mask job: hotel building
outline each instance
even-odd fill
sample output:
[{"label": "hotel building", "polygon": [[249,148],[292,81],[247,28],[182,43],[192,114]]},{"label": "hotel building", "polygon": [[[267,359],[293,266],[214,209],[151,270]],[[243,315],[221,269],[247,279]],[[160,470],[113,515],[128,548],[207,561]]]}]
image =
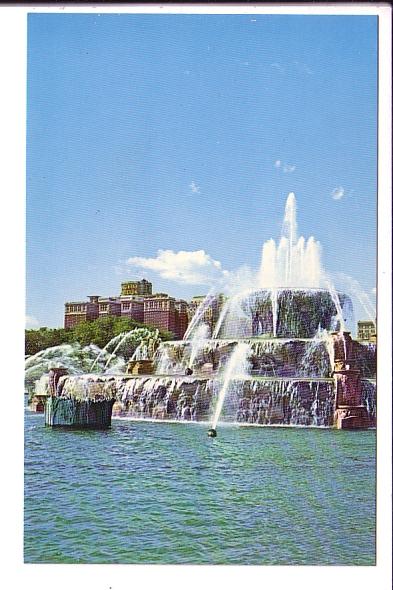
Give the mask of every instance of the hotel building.
[{"label": "hotel building", "polygon": [[186,301],[178,300],[164,293],[152,294],[152,283],[144,279],[140,281],[129,281],[121,284],[121,294],[117,297],[101,297],[97,295],[90,295],[88,301],[65,302],[64,328],[71,328],[81,322],[94,320],[103,317],[111,316],[120,317],[127,317],[141,323],[172,332],[176,338],[181,339],[186,331],[188,323],[188,305]]},{"label": "hotel building", "polygon": [[366,321],[358,321],[357,326],[358,330],[357,336],[358,340],[368,341],[375,342],[376,340],[376,324],[372,321],[368,320]]}]

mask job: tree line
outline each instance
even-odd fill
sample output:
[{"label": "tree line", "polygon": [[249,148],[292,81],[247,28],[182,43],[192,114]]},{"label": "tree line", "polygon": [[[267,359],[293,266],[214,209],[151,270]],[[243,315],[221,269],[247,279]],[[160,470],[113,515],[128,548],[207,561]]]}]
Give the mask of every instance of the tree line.
[{"label": "tree line", "polygon": [[[33,355],[42,350],[51,347],[63,344],[79,343],[82,347],[90,344],[94,344],[102,348],[113,338],[121,333],[129,331],[135,328],[150,328],[155,331],[154,327],[139,323],[132,319],[121,317],[108,316],[91,321],[84,321],[71,328],[48,328],[44,327],[37,329],[29,329],[25,331],[25,355]],[[176,338],[171,332],[165,331],[160,331],[160,336],[162,340],[172,340]]]}]

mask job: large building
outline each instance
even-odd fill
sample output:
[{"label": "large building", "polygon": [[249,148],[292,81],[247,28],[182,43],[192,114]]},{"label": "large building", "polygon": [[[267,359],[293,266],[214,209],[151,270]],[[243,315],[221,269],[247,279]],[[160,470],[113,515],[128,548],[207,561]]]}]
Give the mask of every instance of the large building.
[{"label": "large building", "polygon": [[70,328],[84,321],[89,321],[97,319],[99,316],[99,296],[89,296],[89,302],[69,302],[65,303],[65,307],[64,328]]},{"label": "large building", "polygon": [[375,342],[376,340],[376,323],[370,320],[366,321],[358,321],[357,328],[358,326],[358,335],[357,333],[358,340],[368,341]]},{"label": "large building", "polygon": [[177,300],[164,293],[152,294],[152,283],[144,279],[140,281],[130,281],[121,284],[121,294],[117,297],[101,297],[97,295],[89,296],[89,301],[65,302],[64,328],[71,328],[81,322],[89,321],[108,316],[127,317],[141,323],[172,332],[176,338],[182,338],[187,328],[188,322],[188,303],[182,300]]},{"label": "large building", "polygon": [[177,300],[164,293],[158,293],[144,299],[144,323],[155,327],[161,330],[169,331],[176,335],[180,340],[183,337],[188,325],[187,306],[187,302],[181,300]]},{"label": "large building", "polygon": [[135,296],[140,296],[144,297],[147,296],[152,295],[152,283],[151,283],[144,279],[140,281],[131,281],[125,282],[121,284],[121,293],[120,297]]}]

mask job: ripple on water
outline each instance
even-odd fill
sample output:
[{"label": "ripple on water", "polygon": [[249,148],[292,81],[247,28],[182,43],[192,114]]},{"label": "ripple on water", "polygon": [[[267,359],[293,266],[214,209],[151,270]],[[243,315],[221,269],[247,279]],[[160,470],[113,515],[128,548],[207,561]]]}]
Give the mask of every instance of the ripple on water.
[{"label": "ripple on water", "polygon": [[25,562],[47,563],[298,564],[374,564],[375,557],[375,431],[356,433],[311,429],[242,428],[227,426],[221,429],[217,438],[211,441],[206,435],[206,425],[116,421],[108,432],[72,432],[52,430],[44,427],[42,416],[26,415],[25,518]]}]

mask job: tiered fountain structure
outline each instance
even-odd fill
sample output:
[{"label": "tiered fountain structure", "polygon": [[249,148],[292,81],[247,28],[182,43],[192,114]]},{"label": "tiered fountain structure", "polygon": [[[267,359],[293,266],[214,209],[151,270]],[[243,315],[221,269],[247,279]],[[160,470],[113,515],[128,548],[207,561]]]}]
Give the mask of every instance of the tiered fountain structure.
[{"label": "tiered fountain structure", "polygon": [[[58,374],[53,368],[49,379],[51,394],[46,407],[46,423],[52,425],[108,427],[111,414],[136,419],[212,422],[214,431],[220,421],[252,425],[274,425],[352,428],[363,428],[375,425],[375,347],[354,341],[344,326],[353,309],[349,296],[336,292],[320,265],[320,245],[312,237],[306,242],[303,237],[297,238],[295,197],[292,192],[287,199],[282,235],[278,245],[271,239],[263,246],[261,266],[254,287],[238,292],[222,301],[222,297],[209,294],[192,321],[183,341],[141,344],[126,373],[70,376]],[[216,306],[219,300],[222,310],[214,325],[208,325],[205,320],[210,306]]]}]

